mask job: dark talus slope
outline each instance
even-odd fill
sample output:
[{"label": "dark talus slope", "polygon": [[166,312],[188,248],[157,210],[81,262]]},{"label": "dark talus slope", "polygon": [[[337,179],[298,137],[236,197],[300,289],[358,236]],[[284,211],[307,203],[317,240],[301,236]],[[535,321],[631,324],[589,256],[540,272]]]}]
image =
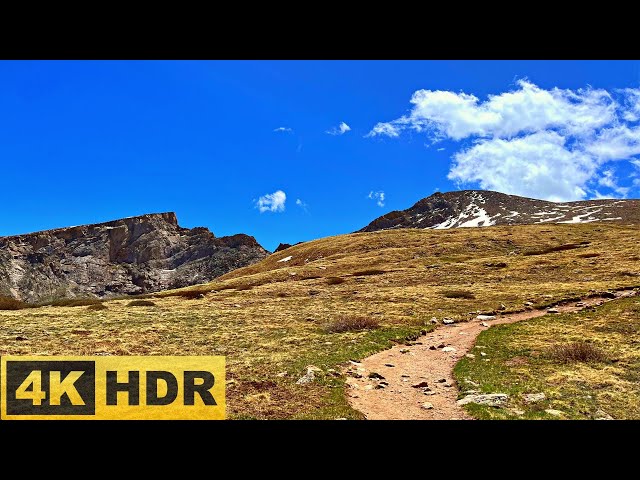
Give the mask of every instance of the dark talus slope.
[{"label": "dark talus slope", "polygon": [[442,193],[436,193],[419,201],[409,209],[391,212],[376,219],[359,231],[364,232],[400,228],[425,228],[442,229],[460,227],[476,227],[496,225],[507,225],[553,223],[588,223],[598,221],[630,223],[640,223],[640,200],[619,200],[615,199],[582,201],[558,203],[504,194],[492,191],[467,190]]},{"label": "dark talus slope", "polygon": [[71,227],[7,237],[0,237],[0,294],[31,302],[63,297],[95,296],[99,297],[153,292],[169,288],[176,288],[206,282],[232,270],[261,260],[269,254],[252,236],[241,234],[218,238],[206,228],[200,227],[190,229],[179,227],[175,213],[170,212],[133,217],[97,224]]}]

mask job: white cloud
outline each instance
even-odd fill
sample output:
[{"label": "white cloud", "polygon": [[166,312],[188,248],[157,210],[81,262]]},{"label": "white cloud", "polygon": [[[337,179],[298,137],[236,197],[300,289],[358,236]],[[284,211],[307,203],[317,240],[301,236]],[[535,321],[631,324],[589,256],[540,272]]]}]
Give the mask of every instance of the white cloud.
[{"label": "white cloud", "polygon": [[631,129],[624,125],[621,125],[610,128],[602,129],[594,140],[586,144],[585,149],[587,152],[602,160],[608,160],[625,159],[640,154],[640,127],[633,128]]},{"label": "white cloud", "polygon": [[385,203],[385,195],[384,191],[371,191],[368,196],[369,199],[375,200],[377,205],[380,207],[384,207]]},{"label": "white cloud", "polygon": [[373,128],[365,137],[373,137],[379,135],[383,135],[391,137],[398,137],[401,129],[390,123],[377,123]]},{"label": "white cloud", "polygon": [[495,190],[528,197],[543,198],[554,201],[565,201],[585,197],[588,182],[596,172],[598,163],[589,156],[579,152],[573,152],[565,148],[565,138],[554,132],[541,132],[523,137],[510,140],[498,139],[483,141],[468,149],[454,155],[454,160],[448,178],[462,182],[478,182],[482,189]]},{"label": "white cloud", "polygon": [[414,93],[410,101],[414,106],[409,114],[391,122],[377,124],[368,135],[385,134],[390,131],[397,134],[399,130],[410,129],[429,132],[436,138],[448,138],[460,140],[471,136],[509,138],[520,133],[528,133],[556,127],[561,128],[566,132],[576,134],[588,131],[613,121],[616,104],[606,90],[580,89],[576,91],[556,89],[548,90],[541,89],[525,79],[516,82],[520,88],[514,91],[489,96],[487,101],[481,103],[477,97],[469,94],[444,91],[419,90]]},{"label": "white cloud", "polygon": [[291,128],[287,127],[279,127],[273,130],[275,132],[292,132],[293,130]]},{"label": "white cloud", "polygon": [[[554,88],[545,90],[526,80],[519,80],[514,90],[490,96],[484,101],[473,95],[462,92],[419,90],[412,95],[410,112],[394,121],[377,123],[367,136],[399,137],[403,131],[423,132],[434,143],[445,138],[461,142],[460,150],[454,154],[448,178],[460,183],[477,183],[482,189],[491,189],[513,194],[559,201],[582,199],[598,194],[592,187],[598,183],[623,196],[630,190],[602,172],[610,167],[607,163],[616,160],[629,160],[640,153],[640,126],[631,124],[640,118],[640,88],[609,91],[589,87],[575,90]],[[613,184],[605,186],[601,181]]]},{"label": "white cloud", "polygon": [[295,204],[301,208],[306,211],[308,206],[307,203],[306,203],[300,199],[296,199],[296,200]]},{"label": "white cloud", "polygon": [[333,135],[342,135],[347,132],[351,130],[351,127],[347,124],[345,122],[341,122],[338,127],[333,127],[325,132],[328,134]]},{"label": "white cloud", "polygon": [[[622,197],[626,197],[630,190],[630,188],[624,187],[619,186],[615,177],[614,172],[611,168],[602,172],[602,176],[598,180],[598,185],[606,187],[611,189],[617,194]],[[600,193],[596,191],[596,195]]]},{"label": "white cloud", "polygon": [[270,194],[266,194],[258,199],[255,207],[259,209],[260,213],[268,212],[282,212],[285,210],[286,194],[282,190],[278,190],[275,192]]}]

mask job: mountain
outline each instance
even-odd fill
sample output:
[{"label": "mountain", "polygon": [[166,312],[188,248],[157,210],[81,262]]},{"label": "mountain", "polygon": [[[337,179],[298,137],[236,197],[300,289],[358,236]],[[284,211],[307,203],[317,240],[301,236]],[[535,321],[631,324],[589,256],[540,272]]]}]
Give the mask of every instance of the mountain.
[{"label": "mountain", "polygon": [[231,270],[254,263],[266,257],[269,253],[250,236],[242,234],[218,238],[206,228],[200,227],[191,229],[179,227],[175,212],[137,216],[103,223],[57,229],[15,236],[0,237],[0,294],[31,302],[63,297],[97,296],[102,297],[126,294],[139,294],[207,282]]},{"label": "mountain", "polygon": [[393,211],[376,219],[358,232],[365,232],[401,228],[421,228],[444,229],[460,227],[480,227],[484,226],[553,223],[587,223],[600,221],[628,223],[640,223],[640,200],[617,200],[613,199],[581,201],[558,203],[510,195],[492,191],[466,190],[443,193],[438,192],[419,201],[410,208],[402,211]]}]

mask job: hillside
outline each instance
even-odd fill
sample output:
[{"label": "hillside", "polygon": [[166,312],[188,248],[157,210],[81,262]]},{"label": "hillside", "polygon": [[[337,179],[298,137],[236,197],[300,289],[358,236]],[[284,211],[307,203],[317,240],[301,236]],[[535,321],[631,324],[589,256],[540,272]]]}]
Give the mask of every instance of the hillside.
[{"label": "hillside", "polygon": [[419,201],[410,208],[402,211],[393,211],[374,220],[360,231],[373,231],[397,228],[423,228],[444,229],[460,227],[483,227],[495,225],[511,225],[557,223],[588,223],[597,221],[640,224],[640,200],[595,200],[558,203],[510,195],[492,191],[467,190],[442,193],[438,192]]},{"label": "hillside", "polygon": [[170,212],[133,217],[97,224],[64,228],[8,237],[0,237],[0,295],[32,302],[68,297],[107,296],[153,292],[169,288],[176,288],[206,282],[233,269],[258,261],[268,254],[252,237],[243,234],[217,238],[208,229],[200,227],[190,229],[179,227],[175,213]]},{"label": "hillside", "polygon": [[605,223],[498,226],[479,229],[404,229],[351,234],[321,239],[292,246],[257,263],[230,272],[210,283],[152,295],[152,306],[136,306],[125,299],[106,301],[99,307],[48,307],[0,312],[0,355],[16,354],[71,355],[227,355],[227,401],[229,418],[362,418],[346,401],[343,366],[435,328],[432,318],[465,322],[480,312],[494,312],[504,304],[506,312],[523,310],[527,301],[538,307],[600,291],[640,285],[640,227]]}]

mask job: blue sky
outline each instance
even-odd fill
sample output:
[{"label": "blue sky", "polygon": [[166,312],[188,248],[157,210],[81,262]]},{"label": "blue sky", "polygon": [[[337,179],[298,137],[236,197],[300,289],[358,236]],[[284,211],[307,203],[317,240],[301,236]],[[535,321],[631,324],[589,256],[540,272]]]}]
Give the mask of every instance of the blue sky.
[{"label": "blue sky", "polygon": [[485,188],[555,200],[640,196],[640,62],[634,61],[195,61],[162,62],[128,61],[24,62],[0,61],[0,236],[89,223],[152,212],[175,211],[183,227],[206,226],[219,236],[245,232],[272,251],[279,242],[294,242],[355,231],[390,210],[403,209],[439,189]]}]

